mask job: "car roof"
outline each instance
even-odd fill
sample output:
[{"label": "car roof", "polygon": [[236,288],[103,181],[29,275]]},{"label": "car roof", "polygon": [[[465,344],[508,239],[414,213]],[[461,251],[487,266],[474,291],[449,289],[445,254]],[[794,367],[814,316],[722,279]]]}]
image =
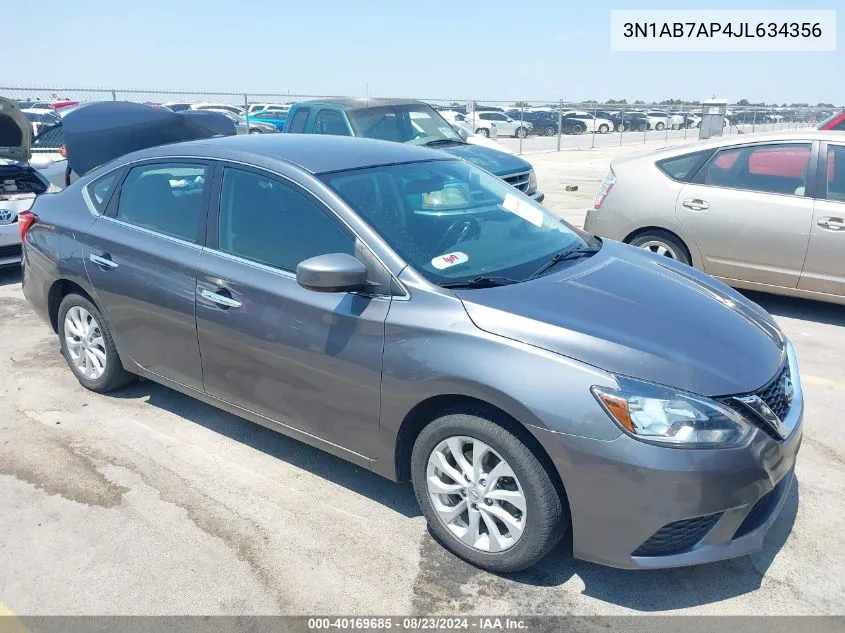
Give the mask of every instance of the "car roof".
[{"label": "car roof", "polygon": [[330,105],[339,106],[345,110],[362,109],[374,107],[378,107],[402,105],[428,105],[421,101],[412,99],[368,98],[355,98],[340,97],[336,98],[328,98],[297,102],[297,105]]},{"label": "car roof", "polygon": [[342,136],[302,134],[274,134],[270,135],[238,135],[175,143],[138,151],[123,157],[122,162],[172,156],[221,159],[248,162],[253,158],[264,163],[266,159],[292,164],[314,175],[332,172],[378,166],[436,160],[457,160],[454,156],[440,151],[394,142]]},{"label": "car roof", "polygon": [[620,157],[613,160],[611,164],[616,164],[643,159],[657,160],[699,151],[764,142],[798,142],[802,141],[809,142],[814,140],[825,141],[842,142],[845,138],[842,132],[832,131],[822,131],[810,128],[787,131],[765,132],[742,134],[735,134],[703,140],[693,141],[679,145],[661,148],[647,152]]}]

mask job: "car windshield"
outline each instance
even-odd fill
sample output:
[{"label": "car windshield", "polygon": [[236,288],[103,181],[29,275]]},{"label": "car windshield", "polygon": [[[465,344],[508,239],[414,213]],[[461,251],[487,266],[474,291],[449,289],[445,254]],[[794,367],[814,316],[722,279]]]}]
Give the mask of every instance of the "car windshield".
[{"label": "car windshield", "polygon": [[447,141],[461,143],[462,138],[434,109],[424,104],[405,104],[399,105],[381,106],[348,111],[348,116],[356,136],[419,145],[424,145]]},{"label": "car windshield", "polygon": [[349,204],[407,262],[429,281],[437,284],[461,282],[491,276],[520,280],[527,279],[555,254],[571,248],[587,247],[587,238],[555,217],[531,199],[499,179],[464,161],[438,160],[329,173],[320,178]]}]

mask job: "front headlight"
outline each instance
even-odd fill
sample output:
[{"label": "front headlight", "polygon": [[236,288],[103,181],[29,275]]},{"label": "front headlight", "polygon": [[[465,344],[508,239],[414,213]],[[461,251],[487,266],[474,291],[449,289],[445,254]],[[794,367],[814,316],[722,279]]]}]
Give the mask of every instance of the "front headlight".
[{"label": "front headlight", "polygon": [[608,414],[624,431],[640,440],[683,448],[734,447],[744,445],[756,428],[740,414],[726,406],[713,400],[671,388],[628,378],[617,377],[618,390],[596,386],[590,390]]},{"label": "front headlight", "polygon": [[537,180],[535,172],[532,168],[529,172],[528,186],[526,193],[531,194],[535,193],[537,189]]}]

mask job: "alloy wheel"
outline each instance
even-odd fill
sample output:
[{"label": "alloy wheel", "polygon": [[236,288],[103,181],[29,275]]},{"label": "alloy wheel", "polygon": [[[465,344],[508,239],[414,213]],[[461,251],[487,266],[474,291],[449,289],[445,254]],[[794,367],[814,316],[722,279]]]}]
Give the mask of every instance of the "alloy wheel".
[{"label": "alloy wheel", "polygon": [[510,465],[496,451],[480,440],[465,436],[452,436],[440,442],[431,453],[427,461],[426,484],[433,507],[442,523],[464,544],[482,552],[494,553],[508,550],[518,542],[526,528],[527,512],[526,498],[521,485]]},{"label": "alloy wheel", "polygon": [[99,325],[92,315],[84,308],[80,306],[72,306],[66,314],[64,321],[64,333],[67,350],[70,357],[70,361],[79,372],[85,377],[92,380],[97,380],[105,373],[107,362],[106,346],[102,331]]},{"label": "alloy wheel", "polygon": [[666,257],[677,260],[678,256],[676,252],[672,246],[664,242],[657,240],[649,240],[639,245],[640,247],[660,256]]}]

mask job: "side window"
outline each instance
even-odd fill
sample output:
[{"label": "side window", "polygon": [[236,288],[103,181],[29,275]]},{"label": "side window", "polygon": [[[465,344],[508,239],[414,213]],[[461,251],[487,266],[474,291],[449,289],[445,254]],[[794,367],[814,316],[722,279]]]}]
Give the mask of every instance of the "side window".
[{"label": "side window", "polygon": [[227,167],[224,171],[220,205],[218,250],[246,259],[287,271],[295,271],[298,263],[313,256],[339,252],[355,255],[355,239],[319,205],[293,187],[268,176]]},{"label": "side window", "polygon": [[845,202],[845,146],[837,145],[828,145],[827,160],[826,199],[839,202]]},{"label": "side window", "polygon": [[686,154],[671,158],[665,159],[656,163],[657,167],[664,173],[672,179],[684,182],[688,182],[695,174],[711,154],[713,150],[707,150]]},{"label": "side window", "polygon": [[318,134],[337,135],[348,136],[350,135],[343,117],[340,113],[334,110],[323,109],[319,111],[315,118],[313,133]]},{"label": "side window", "polygon": [[719,152],[704,170],[703,184],[768,193],[803,196],[806,187],[811,145],[807,144],[775,144],[727,149]]},{"label": "side window", "polygon": [[95,180],[87,185],[88,194],[92,204],[98,213],[104,213],[110,199],[112,192],[122,170],[118,169]]},{"label": "side window", "polygon": [[478,115],[481,120],[491,120],[493,119],[492,115],[488,113],[483,112]]},{"label": "side window", "polygon": [[207,178],[209,168],[204,165],[185,163],[157,163],[135,167],[129,172],[121,187],[116,216],[119,220],[169,236],[196,243],[202,203],[202,194]]},{"label": "side window", "polygon": [[291,122],[287,127],[287,131],[293,133],[303,133],[305,130],[306,123],[310,113],[310,108],[298,108],[296,111]]}]

